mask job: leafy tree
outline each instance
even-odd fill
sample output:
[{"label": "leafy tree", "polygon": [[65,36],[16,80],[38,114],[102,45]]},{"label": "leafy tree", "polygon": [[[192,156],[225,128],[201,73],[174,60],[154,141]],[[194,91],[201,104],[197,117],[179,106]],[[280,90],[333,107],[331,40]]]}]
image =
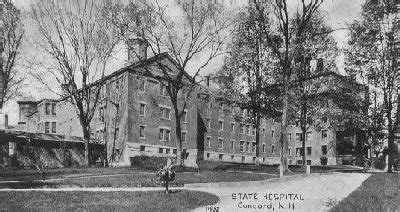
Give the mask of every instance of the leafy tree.
[{"label": "leafy tree", "polygon": [[[281,165],[285,172],[289,170],[287,157],[288,149],[287,128],[288,124],[289,100],[293,75],[295,58],[301,53],[301,45],[306,39],[305,33],[307,27],[310,23],[311,18],[315,16],[317,10],[323,2],[322,0],[299,1],[293,17],[288,6],[288,0],[263,1],[253,0],[251,4],[255,9],[258,25],[262,30],[268,47],[274,57],[278,62],[278,66],[276,78],[279,80],[282,86],[282,103],[281,134],[280,138],[281,148]],[[273,13],[268,17],[264,11],[271,7]],[[274,24],[269,25],[269,19],[272,18]]]},{"label": "leafy tree", "polygon": [[[277,89],[263,89],[277,82],[270,71],[276,68],[277,63],[271,55],[272,54],[269,50],[262,30],[258,24],[254,7],[249,7],[237,14],[236,21],[236,25],[232,30],[231,35],[233,36],[232,43],[229,48],[230,54],[225,59],[223,66],[216,75],[218,79],[220,87],[220,96],[224,96],[224,100],[243,109],[248,110],[250,117],[244,117],[240,115],[236,117],[239,121],[251,124],[256,129],[256,157],[259,157],[260,150],[260,127],[263,118],[277,118],[280,114],[277,110],[280,100]],[[263,11],[267,13],[270,11]]]},{"label": "leafy tree", "polygon": [[18,71],[16,66],[19,59],[20,52],[21,48],[22,39],[24,34],[23,24],[21,20],[21,13],[10,1],[6,0],[2,0],[0,3],[0,110],[4,104],[4,103],[18,95],[18,90],[20,89],[23,78],[17,76]]},{"label": "leafy tree", "polygon": [[[398,111],[400,106],[398,103],[400,99],[398,92],[397,82],[399,74],[399,69],[398,64],[399,56],[395,47],[395,35],[399,29],[399,18],[394,14],[398,13],[395,1],[384,1],[380,2],[374,1],[367,1],[362,8],[362,20],[353,22],[350,26],[350,35],[349,48],[347,52],[347,60],[348,70],[355,76],[360,78],[374,91],[374,95],[379,95],[376,99],[382,107],[388,138],[389,167],[388,172],[392,172],[392,167],[395,155],[395,131],[399,124],[400,119]],[[374,128],[375,134],[379,127],[375,125]],[[373,116],[377,116],[379,113],[374,112]]]},{"label": "leafy tree", "polygon": [[[291,108],[292,114],[290,119],[293,122],[298,120],[302,132],[301,134],[303,165],[306,165],[306,143],[307,133],[310,127],[318,128],[316,125],[321,124],[320,120],[328,117],[322,117],[321,109],[323,109],[326,101],[329,101],[324,94],[328,86],[335,86],[326,79],[326,75],[328,71],[335,70],[335,60],[338,52],[337,45],[334,39],[329,33],[333,31],[325,22],[324,18],[321,13],[316,13],[311,19],[304,32],[305,40],[299,45],[302,50],[302,54],[297,55],[294,71],[295,82],[293,86]],[[317,61],[315,68],[311,66],[311,61]]]}]

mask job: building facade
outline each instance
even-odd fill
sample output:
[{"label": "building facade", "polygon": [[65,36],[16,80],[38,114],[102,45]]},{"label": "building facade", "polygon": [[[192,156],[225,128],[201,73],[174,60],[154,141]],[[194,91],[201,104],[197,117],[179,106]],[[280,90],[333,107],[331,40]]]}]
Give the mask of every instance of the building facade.
[{"label": "building facade", "polygon": [[[140,70],[144,67],[159,61],[172,65],[174,61],[166,54],[162,54],[128,66],[102,79],[101,96],[91,126],[91,137],[94,142],[98,142],[106,146],[106,154],[110,162],[119,166],[129,166],[133,157],[138,156],[175,157],[177,153],[174,114],[172,106],[163,84],[151,78],[142,75]],[[239,108],[208,97],[209,91],[205,92],[200,87],[193,93],[182,120],[182,135],[184,156],[186,165],[194,165],[197,160],[207,160],[244,163],[279,164],[280,158],[280,123],[270,119],[263,119],[260,126],[259,157],[256,157],[256,130],[253,125],[242,121],[248,117],[250,111]],[[81,127],[73,105],[66,100],[44,100],[36,102],[29,99],[20,102],[20,124],[26,131],[82,137]],[[356,137],[355,132],[342,133],[329,126],[327,119],[320,129],[310,129],[306,136],[306,149],[307,163],[313,165],[321,165],[321,157],[327,157],[327,165],[333,165],[337,163],[338,154],[336,145],[339,140],[348,139],[355,144],[361,137]],[[294,123],[288,127],[289,151],[289,165],[302,164],[302,154],[301,129]],[[341,76],[332,73],[327,76],[342,82]]]}]

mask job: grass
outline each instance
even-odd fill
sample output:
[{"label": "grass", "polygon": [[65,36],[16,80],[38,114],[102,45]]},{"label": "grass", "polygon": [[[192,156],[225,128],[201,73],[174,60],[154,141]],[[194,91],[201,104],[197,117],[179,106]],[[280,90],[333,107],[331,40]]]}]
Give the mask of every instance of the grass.
[{"label": "grass", "polygon": [[357,190],[353,192],[347,197],[336,205],[332,210],[333,212],[352,211],[400,211],[400,175],[398,174],[378,173],[380,174],[375,174],[370,177],[365,181],[362,184]]},{"label": "grass", "polygon": [[[0,188],[14,188],[18,189],[25,188],[40,188],[44,187],[48,188],[67,187],[158,187],[163,185],[158,180],[155,174],[156,173],[142,172],[141,173],[117,175],[77,178],[68,178],[58,181],[50,181],[44,182],[34,181],[30,181],[14,183],[0,183]],[[182,187],[184,184],[191,183],[226,182],[253,181],[265,180],[273,177],[273,176],[261,174],[253,173],[210,171],[204,171],[199,173],[193,172],[177,173],[175,181],[170,183],[170,187]]]},{"label": "grass", "polygon": [[218,197],[212,194],[201,192],[180,190],[176,190],[169,194],[165,194],[164,191],[148,192],[60,192],[45,192],[41,191],[19,192],[0,192],[0,207],[2,211],[88,211],[187,211],[198,207],[215,204],[219,201]]},{"label": "grass", "polygon": [[[46,170],[46,179],[62,178],[66,177],[75,176],[77,177],[82,176],[105,175],[122,174],[127,174],[134,173],[138,171],[136,168],[128,167],[118,167],[114,168],[98,167],[91,167],[87,168],[64,168],[50,169]],[[42,180],[42,175],[35,169],[31,169],[27,168],[23,169],[7,168],[2,168],[0,171],[0,181],[21,181]]]}]

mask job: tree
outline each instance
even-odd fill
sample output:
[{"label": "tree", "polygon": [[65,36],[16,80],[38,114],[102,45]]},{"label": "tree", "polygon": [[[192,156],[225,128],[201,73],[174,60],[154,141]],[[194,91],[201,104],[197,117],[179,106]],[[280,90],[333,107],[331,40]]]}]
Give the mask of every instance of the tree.
[{"label": "tree", "polygon": [[21,47],[22,39],[24,34],[23,25],[21,18],[21,13],[10,1],[6,0],[2,0],[0,3],[0,110],[4,104],[4,103],[18,95],[18,91],[21,85],[23,78],[18,77],[16,68],[17,62],[19,58]]},{"label": "tree", "polygon": [[[313,17],[320,6],[323,2],[323,0],[300,1],[299,5],[295,13],[294,17],[291,17],[287,0],[263,1],[253,0],[252,3],[256,10],[257,22],[262,30],[268,47],[271,51],[273,55],[278,61],[279,65],[277,76],[282,85],[282,102],[283,106],[282,111],[280,144],[281,142],[281,165],[284,171],[289,171],[288,166],[287,154],[288,150],[288,144],[287,133],[288,119],[289,99],[294,67],[294,61],[297,55],[301,54],[301,44],[306,40],[305,32],[307,27],[310,23],[311,18]],[[268,6],[272,7],[273,13],[272,18],[276,24],[275,26],[268,27],[267,23],[269,18],[264,11]]]},{"label": "tree", "polygon": [[[200,74],[208,65],[213,59],[217,58],[224,53],[224,42],[227,36],[224,32],[231,24],[223,18],[223,10],[217,5],[197,5],[193,0],[178,6],[182,11],[183,16],[173,18],[168,14],[169,10],[168,5],[164,5],[158,1],[151,3],[136,4],[131,3],[126,6],[119,4],[110,3],[104,8],[103,13],[107,20],[119,29],[120,38],[128,44],[132,37],[140,40],[148,45],[151,53],[154,55],[159,55],[164,52],[168,52],[174,61],[173,66],[166,64],[158,60],[154,66],[148,66],[143,69],[145,76],[155,79],[164,86],[170,99],[173,109],[175,120],[175,131],[177,139],[177,165],[182,165],[182,128],[181,120],[185,113],[188,103],[192,98],[196,85],[200,80]],[[192,75],[187,74],[188,68],[194,66]]]},{"label": "tree", "polygon": [[50,61],[42,61],[38,64],[45,70],[41,71],[33,70],[32,74],[37,80],[53,92],[57,93],[54,88],[55,86],[64,90],[65,95],[61,95],[73,105],[82,127],[83,136],[85,141],[85,160],[87,165],[89,161],[90,124],[96,110],[102,85],[101,83],[95,83],[97,79],[104,77],[107,63],[117,42],[116,36],[112,26],[103,21],[99,11],[100,6],[98,2],[93,0],[70,0],[65,2],[48,0],[41,0],[32,7],[34,21],[36,22],[42,43],[39,43],[44,55]]},{"label": "tree", "polygon": [[243,122],[251,124],[256,129],[256,157],[259,157],[260,150],[260,126],[263,118],[275,118],[280,115],[277,110],[280,98],[276,89],[263,89],[270,85],[276,83],[273,76],[270,72],[276,68],[276,62],[271,55],[271,53],[266,46],[266,42],[262,30],[257,23],[257,19],[254,15],[254,7],[250,7],[239,13],[236,19],[236,25],[231,33],[233,37],[229,50],[230,54],[225,59],[223,67],[218,71],[217,76],[220,86],[221,91],[219,95],[225,97],[224,100],[243,109],[248,109],[250,117],[237,116],[236,118]]},{"label": "tree", "polygon": [[[336,69],[335,60],[338,52],[337,45],[334,39],[329,33],[333,31],[325,22],[324,18],[321,13],[317,11],[313,17],[311,17],[310,22],[304,31],[304,41],[298,47],[302,53],[295,56],[294,77],[297,80],[293,84],[293,90],[291,93],[291,115],[289,115],[291,122],[299,121],[299,125],[302,132],[301,134],[303,165],[306,165],[306,147],[307,133],[310,127],[316,128],[321,123],[315,120],[328,118],[320,116],[325,114],[320,112],[324,108],[326,101],[330,101],[326,97],[332,97],[324,95],[328,86],[337,87],[337,85],[331,84],[326,80],[326,73],[330,70]],[[310,66],[312,61],[317,61],[315,68]]]},{"label": "tree", "polygon": [[[347,52],[347,63],[349,71],[354,75],[364,80],[367,85],[375,90],[374,95],[379,95],[377,99],[382,104],[388,138],[388,149],[389,157],[388,172],[392,172],[392,167],[395,155],[395,147],[394,143],[395,137],[395,131],[400,122],[399,104],[400,96],[398,92],[398,78],[400,74],[398,64],[399,56],[395,48],[395,42],[394,37],[399,28],[399,21],[396,15],[397,11],[396,3],[392,1],[384,1],[379,3],[375,1],[368,1],[363,5],[362,12],[362,20],[353,22],[350,26],[350,35],[349,48]],[[378,114],[374,112],[374,117]]]}]

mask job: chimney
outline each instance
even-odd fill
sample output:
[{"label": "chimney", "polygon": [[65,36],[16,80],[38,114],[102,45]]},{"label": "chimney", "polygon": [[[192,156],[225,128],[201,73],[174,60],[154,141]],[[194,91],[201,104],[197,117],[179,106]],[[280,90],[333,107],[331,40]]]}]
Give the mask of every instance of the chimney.
[{"label": "chimney", "polygon": [[129,39],[128,42],[127,47],[128,45],[128,61],[130,62],[134,62],[141,61],[147,59],[147,50],[149,45],[147,41],[144,40],[139,38],[134,38],[136,39]]}]

